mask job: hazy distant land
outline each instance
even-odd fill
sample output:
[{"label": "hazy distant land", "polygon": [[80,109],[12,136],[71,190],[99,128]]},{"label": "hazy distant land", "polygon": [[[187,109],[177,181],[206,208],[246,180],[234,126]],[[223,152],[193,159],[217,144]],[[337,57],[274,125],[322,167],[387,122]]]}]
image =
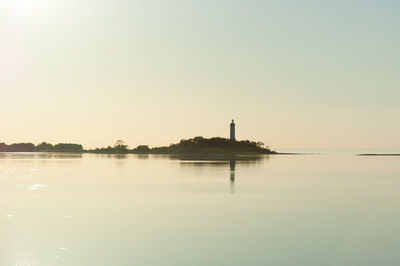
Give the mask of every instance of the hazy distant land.
[{"label": "hazy distant land", "polygon": [[400,154],[359,154],[359,156],[400,156]]}]

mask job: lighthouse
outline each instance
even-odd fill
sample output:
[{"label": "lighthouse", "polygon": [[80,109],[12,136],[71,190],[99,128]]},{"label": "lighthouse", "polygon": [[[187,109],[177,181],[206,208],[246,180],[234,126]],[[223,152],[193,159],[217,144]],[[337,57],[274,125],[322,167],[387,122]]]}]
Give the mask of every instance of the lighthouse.
[{"label": "lighthouse", "polygon": [[233,118],[232,121],[230,125],[230,138],[231,140],[235,140],[235,124]]}]

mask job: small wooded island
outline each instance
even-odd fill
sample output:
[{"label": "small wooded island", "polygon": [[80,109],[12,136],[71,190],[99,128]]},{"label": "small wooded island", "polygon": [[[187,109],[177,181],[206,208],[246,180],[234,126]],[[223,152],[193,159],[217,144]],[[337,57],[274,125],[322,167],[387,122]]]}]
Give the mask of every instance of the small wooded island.
[{"label": "small wooded island", "polygon": [[131,149],[122,141],[117,141],[114,146],[85,150],[81,144],[61,143],[54,145],[44,142],[37,145],[30,143],[21,143],[8,145],[4,143],[0,143],[0,152],[58,152],[81,153],[114,154],[151,154],[194,155],[244,155],[267,154],[276,154],[276,152],[272,151],[261,142],[257,142],[246,140],[239,141],[220,137],[207,138],[199,137],[195,137],[191,139],[183,139],[178,143],[167,146],[150,148],[148,145],[140,145],[135,148]]},{"label": "small wooded island", "polygon": [[140,145],[133,149],[129,149],[121,139],[117,141],[114,146],[85,150],[81,144],[61,143],[54,145],[44,142],[37,145],[30,143],[21,143],[8,145],[4,143],[0,143],[0,152],[57,152],[80,153],[115,154],[157,154],[176,155],[222,157],[255,155],[268,154],[277,154],[277,152],[272,151],[261,142],[257,142],[246,140],[237,141],[235,135],[235,124],[233,119],[229,126],[230,130],[230,138],[212,137],[214,138],[204,138],[200,136],[189,139],[183,139],[178,143],[168,146],[151,148],[146,145]]},{"label": "small wooded island", "polygon": [[106,148],[99,148],[91,150],[87,150],[86,152],[95,153],[115,153],[119,154],[123,153],[144,154],[168,154],[177,155],[181,154],[186,155],[195,154],[214,155],[220,154],[223,155],[237,155],[272,154],[276,154],[276,152],[272,151],[261,142],[255,142],[247,140],[240,141],[217,137],[210,138],[197,137],[190,139],[183,139],[178,143],[168,146],[151,148],[146,145],[141,145],[131,150],[119,140],[113,147],[110,146]]}]

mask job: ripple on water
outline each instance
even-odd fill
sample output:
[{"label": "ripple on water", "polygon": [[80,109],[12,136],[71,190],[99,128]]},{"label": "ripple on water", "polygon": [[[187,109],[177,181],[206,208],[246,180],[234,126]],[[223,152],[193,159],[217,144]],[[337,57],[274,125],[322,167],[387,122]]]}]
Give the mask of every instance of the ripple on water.
[{"label": "ripple on water", "polygon": [[29,185],[28,188],[30,191],[35,191],[39,189],[45,188],[45,185],[43,184],[39,184],[39,183],[37,184]]}]

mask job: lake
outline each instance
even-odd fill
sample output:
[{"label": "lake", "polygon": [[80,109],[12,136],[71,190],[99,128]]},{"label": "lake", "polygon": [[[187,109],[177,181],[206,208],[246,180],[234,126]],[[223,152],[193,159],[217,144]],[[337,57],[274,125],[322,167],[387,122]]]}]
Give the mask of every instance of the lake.
[{"label": "lake", "polygon": [[147,156],[129,155],[125,156],[88,154],[78,155],[35,153],[0,153],[0,265],[38,265],[42,266],[69,265],[141,265],[183,265],[188,266],[206,265],[210,266],[233,265],[244,266],[259,265],[332,266],[399,265],[400,261],[400,157],[362,157],[348,154],[294,155],[274,155],[248,161],[183,161],[165,156]]}]

